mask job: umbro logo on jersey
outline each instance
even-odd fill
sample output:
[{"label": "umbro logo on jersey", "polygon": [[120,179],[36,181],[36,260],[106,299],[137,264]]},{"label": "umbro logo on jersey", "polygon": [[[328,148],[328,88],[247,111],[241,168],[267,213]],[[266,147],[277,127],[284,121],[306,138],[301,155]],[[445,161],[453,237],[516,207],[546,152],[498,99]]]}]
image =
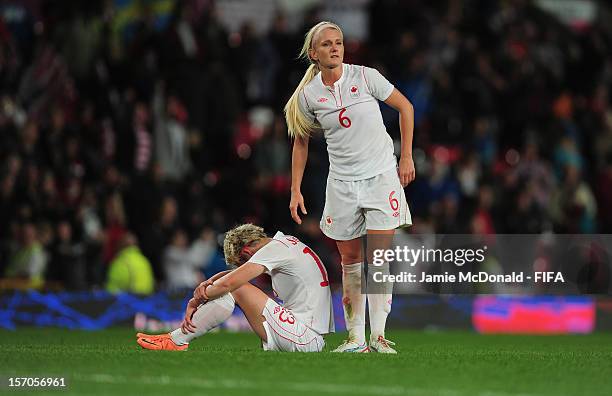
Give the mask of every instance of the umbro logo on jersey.
[{"label": "umbro logo on jersey", "polygon": [[324,97],[322,97],[318,99],[317,102],[321,103],[325,103],[324,102],[328,101],[328,99]]},{"label": "umbro logo on jersey", "polygon": [[359,91],[358,87],[356,85],[352,85],[350,89],[350,96],[353,98],[358,98],[360,94]]}]

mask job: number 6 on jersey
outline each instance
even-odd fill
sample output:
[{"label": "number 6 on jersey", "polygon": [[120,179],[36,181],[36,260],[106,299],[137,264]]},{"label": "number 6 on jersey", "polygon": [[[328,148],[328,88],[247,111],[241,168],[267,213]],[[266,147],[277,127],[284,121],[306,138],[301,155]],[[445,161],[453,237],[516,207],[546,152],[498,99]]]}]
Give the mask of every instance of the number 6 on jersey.
[{"label": "number 6 on jersey", "polygon": [[350,127],[352,123],[349,117],[348,116],[344,116],[345,111],[346,113],[346,108],[342,108],[342,109],[339,114],[339,122],[341,126],[345,128],[349,128]]}]

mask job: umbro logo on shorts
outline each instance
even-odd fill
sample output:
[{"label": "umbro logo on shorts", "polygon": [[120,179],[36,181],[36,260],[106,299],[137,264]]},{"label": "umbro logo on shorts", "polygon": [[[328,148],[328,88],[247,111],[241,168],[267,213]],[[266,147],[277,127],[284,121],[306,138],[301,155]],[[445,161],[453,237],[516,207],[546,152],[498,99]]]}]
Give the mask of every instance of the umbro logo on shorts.
[{"label": "umbro logo on shorts", "polygon": [[331,230],[333,223],[333,218],[332,220],[331,216],[326,216],[325,219],[325,226],[327,230]]}]

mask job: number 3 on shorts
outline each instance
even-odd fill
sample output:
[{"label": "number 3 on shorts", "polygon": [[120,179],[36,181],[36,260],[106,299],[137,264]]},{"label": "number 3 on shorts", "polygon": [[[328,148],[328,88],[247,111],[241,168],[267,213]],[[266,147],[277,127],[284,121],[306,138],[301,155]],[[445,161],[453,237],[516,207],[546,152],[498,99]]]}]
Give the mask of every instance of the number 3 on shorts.
[{"label": "number 3 on shorts", "polygon": [[341,126],[345,128],[349,128],[350,127],[352,123],[350,119],[348,116],[344,116],[345,111],[346,113],[346,108],[342,108],[342,109],[339,114],[339,122]]},{"label": "number 3 on shorts", "polygon": [[[279,320],[282,322],[289,323],[287,324],[293,325],[295,322],[294,316],[286,311],[284,308],[282,308],[279,314]],[[284,318],[283,314],[287,314],[286,315]]]}]

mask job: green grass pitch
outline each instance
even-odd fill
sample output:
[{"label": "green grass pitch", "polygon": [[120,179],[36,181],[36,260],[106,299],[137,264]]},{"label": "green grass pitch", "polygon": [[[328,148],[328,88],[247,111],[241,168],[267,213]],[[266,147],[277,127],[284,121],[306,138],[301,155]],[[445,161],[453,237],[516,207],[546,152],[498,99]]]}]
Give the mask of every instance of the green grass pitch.
[{"label": "green grass pitch", "polygon": [[[581,395],[612,395],[612,334],[597,334],[585,336],[543,336],[479,335],[468,332],[445,332],[389,331],[387,336],[397,342],[397,356],[371,354],[343,355],[328,353],[310,354],[262,352],[254,334],[217,333],[207,335],[193,342],[188,352],[160,352],[143,350],[136,344],[134,330],[116,329],[97,332],[71,331],[55,329],[21,329],[17,331],[0,331],[0,375],[4,384],[0,393],[20,395],[30,394],[115,395],[250,395],[425,395],[457,396],[464,395],[497,396]],[[59,390],[17,390],[6,388],[7,376],[61,376],[66,378],[67,388]],[[343,334],[327,337],[326,351],[340,342]]]}]

